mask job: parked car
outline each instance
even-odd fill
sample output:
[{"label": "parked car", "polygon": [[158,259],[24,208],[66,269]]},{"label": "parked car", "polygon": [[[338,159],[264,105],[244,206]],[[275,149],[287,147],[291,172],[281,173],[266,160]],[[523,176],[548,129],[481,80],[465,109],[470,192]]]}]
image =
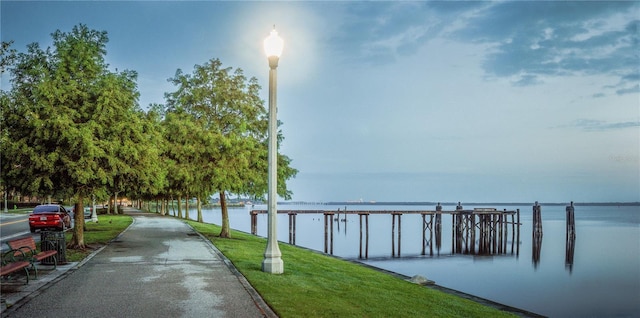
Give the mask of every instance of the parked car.
[{"label": "parked car", "polygon": [[92,208],[90,207],[85,207],[84,210],[84,218],[87,219],[91,219],[92,215]]},{"label": "parked car", "polygon": [[34,233],[38,229],[42,230],[45,229],[51,229],[63,231],[71,227],[72,214],[61,205],[53,204],[47,204],[45,205],[39,205],[35,207],[33,211],[29,216],[29,224],[31,233]]}]

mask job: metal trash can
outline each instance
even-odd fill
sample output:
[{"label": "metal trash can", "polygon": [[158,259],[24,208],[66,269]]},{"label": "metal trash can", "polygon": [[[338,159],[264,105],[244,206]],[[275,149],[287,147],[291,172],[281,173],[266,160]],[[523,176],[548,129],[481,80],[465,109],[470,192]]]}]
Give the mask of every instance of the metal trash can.
[{"label": "metal trash can", "polygon": [[40,247],[41,251],[55,250],[57,251],[57,255],[45,258],[41,262],[42,264],[47,265],[54,265],[55,263],[54,257],[56,257],[58,265],[67,263],[66,254],[66,245],[65,232],[59,231],[42,231],[41,234],[41,245]]}]

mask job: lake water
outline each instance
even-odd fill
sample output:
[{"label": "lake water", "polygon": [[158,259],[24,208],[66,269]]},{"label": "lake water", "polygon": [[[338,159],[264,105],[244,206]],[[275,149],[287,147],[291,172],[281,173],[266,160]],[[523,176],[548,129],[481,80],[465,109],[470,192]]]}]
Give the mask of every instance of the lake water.
[{"label": "lake water", "polygon": [[[532,232],[532,206],[495,206],[499,209],[520,210],[521,223],[519,240],[512,233],[509,225],[504,252],[485,256],[457,253],[452,236],[452,216],[443,214],[441,248],[429,245],[426,249],[426,255],[422,255],[422,216],[407,214],[402,216],[401,257],[392,257],[391,215],[369,215],[369,242],[368,259],[361,261],[367,264],[409,276],[422,275],[440,285],[508,305],[552,317],[640,317],[640,206],[575,206],[576,237],[573,247],[573,263],[567,254],[565,206],[544,206],[542,208],[543,234],[539,249],[535,248]],[[333,255],[358,260],[360,252],[360,224],[358,215],[348,215],[345,221],[334,222]],[[296,220],[296,245],[324,252],[325,247],[323,214],[298,214]],[[348,210],[435,210],[435,206],[377,205],[348,206],[322,205],[298,205],[280,204],[279,210],[323,210],[327,211]],[[247,232],[251,231],[249,210],[267,209],[263,204],[252,207],[229,209],[231,228]],[[278,240],[288,242],[289,236],[288,215],[278,214]],[[220,209],[204,209],[203,214],[204,222],[221,224]],[[259,214],[258,219],[257,235],[266,236],[267,214]],[[443,206],[443,210],[454,210],[456,206]],[[196,211],[190,211],[191,219],[196,217]],[[464,206],[466,210],[476,206]]]}]

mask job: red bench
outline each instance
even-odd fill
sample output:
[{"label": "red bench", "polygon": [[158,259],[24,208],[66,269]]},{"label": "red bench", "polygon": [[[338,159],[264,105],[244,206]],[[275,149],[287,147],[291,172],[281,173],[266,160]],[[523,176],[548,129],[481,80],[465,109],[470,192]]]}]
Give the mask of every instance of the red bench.
[{"label": "red bench", "polygon": [[53,257],[54,264],[54,268],[58,267],[57,266],[57,250],[55,249],[45,251],[37,252],[36,244],[32,236],[27,237],[7,242],[12,251],[14,251],[14,257],[18,257],[22,255],[25,259],[24,260],[29,262],[34,270],[35,274],[35,278],[37,279],[37,269],[34,263],[37,261],[41,261],[46,258]]},{"label": "red bench", "polygon": [[26,274],[26,284],[28,284],[29,280],[29,276],[28,267],[32,264],[28,261],[17,261],[13,262],[9,262],[5,265],[0,266],[0,276],[6,276],[22,269],[24,269]]}]

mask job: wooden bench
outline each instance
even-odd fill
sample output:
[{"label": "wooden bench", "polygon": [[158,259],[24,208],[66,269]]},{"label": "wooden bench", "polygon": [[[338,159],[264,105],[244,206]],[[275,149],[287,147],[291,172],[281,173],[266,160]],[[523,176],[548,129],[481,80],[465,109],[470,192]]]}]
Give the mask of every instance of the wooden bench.
[{"label": "wooden bench", "polygon": [[36,244],[32,236],[27,236],[27,237],[7,242],[12,251],[14,251],[14,256],[17,257],[23,255],[26,259],[31,265],[34,270],[35,274],[35,278],[37,279],[37,269],[35,265],[35,261],[41,261],[49,257],[53,257],[54,265],[54,270],[57,266],[57,250],[53,249],[45,251],[37,252]]},{"label": "wooden bench", "polygon": [[[26,260],[16,261],[14,254],[18,251],[10,250],[2,256],[2,264],[0,267],[0,276],[7,276],[15,272],[19,271],[23,269],[25,270],[26,278],[26,285],[29,281],[29,273],[28,268],[32,263]],[[27,257],[23,254],[22,255],[23,257]]]},{"label": "wooden bench", "polygon": [[8,265],[2,265],[0,268],[0,276],[6,276],[22,269],[24,269],[26,274],[26,284],[28,284],[29,280],[29,275],[28,268],[31,264],[30,262],[26,261],[18,261],[16,262],[11,262],[6,264]]}]

